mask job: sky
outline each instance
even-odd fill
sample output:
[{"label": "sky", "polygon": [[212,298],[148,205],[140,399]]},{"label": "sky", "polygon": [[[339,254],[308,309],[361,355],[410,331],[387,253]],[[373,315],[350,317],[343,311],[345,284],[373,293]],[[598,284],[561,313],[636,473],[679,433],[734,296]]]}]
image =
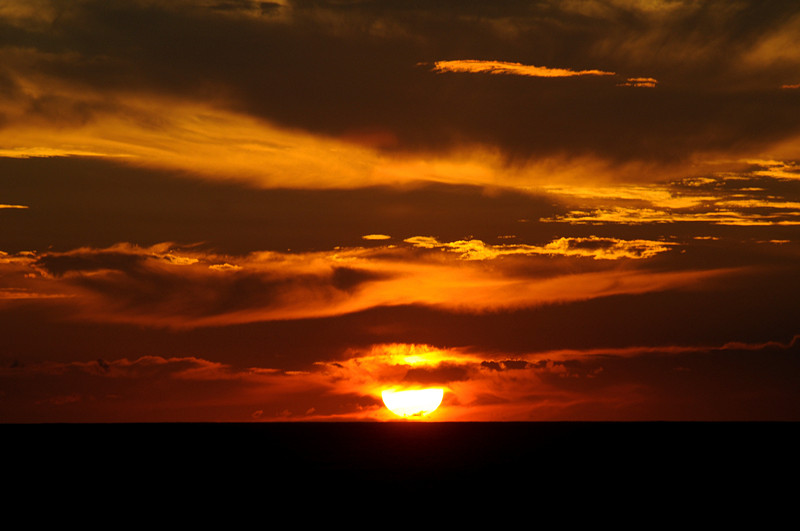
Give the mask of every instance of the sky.
[{"label": "sky", "polygon": [[381,403],[382,390],[443,388],[443,404],[423,421],[800,420],[800,5],[793,1],[585,0],[546,1],[394,0],[379,1],[119,0],[6,0],[0,3],[0,422],[379,421],[399,419]]}]

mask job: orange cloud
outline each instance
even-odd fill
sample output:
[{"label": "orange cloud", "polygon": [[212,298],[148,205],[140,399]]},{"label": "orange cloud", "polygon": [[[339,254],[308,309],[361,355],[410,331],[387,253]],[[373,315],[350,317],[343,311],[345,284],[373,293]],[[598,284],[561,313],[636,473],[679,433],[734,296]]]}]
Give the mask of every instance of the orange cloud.
[{"label": "orange cloud", "polygon": [[790,161],[764,160],[754,159],[756,160],[746,160],[746,162],[760,166],[761,168],[753,172],[754,175],[766,177],[778,180],[800,180],[800,164]]},{"label": "orange cloud", "polygon": [[[145,421],[396,420],[380,401],[382,389],[445,388],[444,402],[427,420],[454,421],[529,420],[616,420],[644,418],[695,418],[684,409],[701,400],[705,416],[750,415],[749,409],[730,410],[730,400],[747,401],[752,389],[726,385],[717,401],[708,401],[706,388],[735,377],[723,361],[735,357],[735,365],[765,358],[788,369],[794,362],[785,354],[797,348],[800,335],[788,342],[726,343],[720,346],[674,345],[562,350],[515,354],[475,352],[457,348],[442,348],[424,344],[389,343],[348,350],[342,360],[317,362],[309,371],[283,371],[265,367],[239,367],[195,357],[144,356],[134,359],[34,363],[0,367],[0,389],[4,390],[0,413],[3,420],[29,422]],[[776,400],[796,391],[788,380],[784,388],[771,390]],[[767,415],[782,419],[786,409]],[[696,396],[686,392],[694,386],[700,393]]]},{"label": "orange cloud", "polygon": [[459,253],[462,260],[485,260],[514,255],[552,255],[588,257],[598,260],[615,260],[624,258],[635,259],[649,258],[667,250],[674,244],[650,240],[622,240],[614,238],[601,238],[594,236],[586,238],[560,238],[543,246],[523,245],[488,245],[477,239],[441,243],[435,238],[418,236],[405,239],[404,241],[418,247],[429,249],[437,248]]},{"label": "orange cloud", "polygon": [[566,77],[591,75],[598,76],[616,75],[612,72],[607,72],[599,70],[575,70],[556,68],[542,67],[511,62],[475,60],[453,60],[451,61],[435,61],[432,71],[439,73],[451,72],[460,73],[478,73],[503,74],[536,77]]},{"label": "orange cloud", "polygon": [[618,84],[618,86],[636,87],[640,87],[653,88],[657,85],[658,81],[656,79],[647,77],[640,77],[636,78],[629,78],[623,83]]},{"label": "orange cloud", "polygon": [[[695,222],[734,226],[775,226],[800,224],[800,202],[780,182],[799,179],[798,167],[792,162],[765,160],[747,160],[748,164],[757,165],[757,168],[746,171],[719,173],[706,177],[687,178],[662,184],[602,186],[547,186],[543,188],[547,193],[556,195],[571,208],[566,214],[540,219],[545,222],[563,222],[573,224],[639,224]],[[752,186],[754,180],[761,186]]]},{"label": "orange cloud", "polygon": [[[428,249],[420,249],[416,239],[410,245],[343,249],[311,253],[286,253],[264,252],[240,256],[225,256],[163,244],[145,248],[123,243],[107,249],[80,249],[65,253],[50,253],[6,259],[3,281],[7,305],[17,298],[57,298],[53,303],[64,304],[71,319],[135,323],[153,326],[192,327],[341,315],[382,306],[423,305],[464,312],[482,312],[625,294],[645,293],[695,284],[733,271],[724,269],[703,271],[660,272],[592,266],[586,273],[571,267],[568,273],[552,276],[549,256],[609,258],[646,258],[667,249],[667,244],[642,240],[623,241],[604,238],[563,238],[541,248],[520,246],[489,246],[477,241],[442,244],[431,238]],[[505,257],[489,270],[481,264],[484,259]]]},{"label": "orange cloud", "polygon": [[589,224],[606,223],[629,224],[658,223],[693,222],[704,222],[719,225],[743,226],[800,225],[800,219],[786,219],[786,216],[800,217],[800,212],[790,212],[779,214],[744,213],[731,210],[718,210],[713,212],[681,213],[645,208],[632,208],[616,207],[608,209],[600,209],[589,211],[573,211],[565,215],[552,218],[541,218],[542,222],[563,222],[573,224]]}]

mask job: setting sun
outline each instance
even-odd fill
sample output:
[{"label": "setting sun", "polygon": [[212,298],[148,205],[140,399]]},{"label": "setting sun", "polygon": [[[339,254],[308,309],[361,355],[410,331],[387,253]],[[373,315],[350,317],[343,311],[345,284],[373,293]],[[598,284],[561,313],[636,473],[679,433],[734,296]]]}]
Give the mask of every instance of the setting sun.
[{"label": "setting sun", "polygon": [[427,389],[398,391],[392,390],[386,390],[382,391],[382,399],[387,408],[395,414],[402,417],[420,417],[428,415],[437,409],[442,402],[444,391],[442,388],[429,388]]}]

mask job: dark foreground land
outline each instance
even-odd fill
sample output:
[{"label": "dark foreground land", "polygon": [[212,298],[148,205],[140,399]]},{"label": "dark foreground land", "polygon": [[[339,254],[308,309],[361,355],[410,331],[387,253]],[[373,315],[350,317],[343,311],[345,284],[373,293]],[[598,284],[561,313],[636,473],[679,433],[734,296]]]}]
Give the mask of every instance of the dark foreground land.
[{"label": "dark foreground land", "polygon": [[326,494],[358,498],[372,494],[380,497],[387,488],[414,496],[460,489],[474,494],[488,492],[498,497],[521,495],[537,503],[580,496],[643,500],[667,495],[681,501],[722,495],[742,503],[756,493],[770,493],[779,505],[783,493],[792,498],[800,467],[799,424],[789,423],[429,423],[383,423],[0,425],[6,467],[5,483],[38,493],[67,494],[83,488],[89,500],[107,496],[161,498],[177,495],[238,496],[255,503],[275,499],[276,493],[290,498]]}]

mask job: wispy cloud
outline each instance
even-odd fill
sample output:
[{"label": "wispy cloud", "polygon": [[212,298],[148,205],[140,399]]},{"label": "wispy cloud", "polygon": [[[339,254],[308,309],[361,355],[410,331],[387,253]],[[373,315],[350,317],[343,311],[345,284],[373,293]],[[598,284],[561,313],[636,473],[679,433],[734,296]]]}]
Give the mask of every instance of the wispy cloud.
[{"label": "wispy cloud", "polygon": [[460,258],[467,260],[487,260],[516,255],[539,255],[585,257],[601,260],[638,259],[648,258],[669,250],[673,243],[648,240],[625,240],[592,236],[588,237],[565,237],[557,239],[543,246],[505,244],[507,245],[487,245],[483,241],[474,239],[449,242],[439,242],[436,238],[416,236],[404,240],[414,246],[430,249],[442,249],[461,254]]},{"label": "wispy cloud", "polygon": [[503,74],[536,77],[546,77],[603,76],[615,75],[614,73],[595,69],[589,70],[574,70],[562,68],[554,68],[530,65],[519,63],[499,61],[473,60],[452,60],[448,61],[435,61],[432,71],[439,73],[453,72],[458,73],[476,73]]},{"label": "wispy cloud", "polygon": [[599,224],[608,223],[631,224],[691,222],[735,226],[783,226],[800,225],[800,202],[796,192],[784,183],[800,178],[796,164],[789,162],[752,160],[747,162],[756,166],[747,171],[722,173],[703,177],[683,179],[662,184],[603,186],[580,186],[572,187],[550,186],[544,188],[547,192],[562,197],[565,202],[577,205],[564,214],[540,219],[546,222],[560,221],[575,224]]},{"label": "wispy cloud", "polygon": [[[365,248],[344,248],[312,253],[253,253],[241,256],[223,256],[198,250],[177,248],[167,244],[146,248],[124,243],[107,249],[80,249],[65,253],[44,253],[34,256],[17,256],[1,267],[16,274],[3,276],[7,293],[32,299],[38,294],[61,297],[57,300],[73,320],[132,323],[183,328],[343,315],[383,306],[419,305],[475,314],[496,310],[533,307],[558,302],[585,300],[622,294],[641,294],[695,284],[735,272],[731,269],[661,272],[618,268],[612,264],[618,259],[641,260],[669,250],[669,243],[641,240],[618,240],[610,238],[562,238],[544,246],[490,246],[475,240],[440,243],[434,238],[410,238],[408,245]],[[577,263],[566,272],[554,275],[548,262],[554,259],[593,258],[583,272]],[[501,258],[493,268],[483,267],[482,261]]]},{"label": "wispy cloud", "polygon": [[776,214],[765,214],[753,212],[743,212],[727,209],[723,209],[707,212],[678,212],[645,208],[612,207],[607,209],[598,209],[587,211],[572,211],[564,215],[551,218],[542,218],[543,222],[563,222],[575,224],[596,224],[607,223],[630,224],[691,222],[738,226],[781,226],[800,225],[800,212],[791,210],[787,212]]},{"label": "wispy cloud", "polygon": [[648,77],[639,77],[635,78],[629,78],[623,83],[618,84],[618,86],[637,87],[653,88],[659,83],[656,79]]}]

